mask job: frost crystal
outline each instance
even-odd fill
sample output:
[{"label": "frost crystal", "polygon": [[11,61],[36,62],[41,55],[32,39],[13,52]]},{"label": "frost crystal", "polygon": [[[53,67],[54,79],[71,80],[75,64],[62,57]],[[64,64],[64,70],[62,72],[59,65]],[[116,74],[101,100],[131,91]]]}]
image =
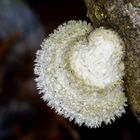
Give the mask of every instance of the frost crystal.
[{"label": "frost crystal", "polygon": [[123,59],[124,49],[124,45],[118,34],[111,30],[101,27],[95,30],[93,30],[91,25],[85,22],[81,21],[69,21],[69,22],[59,26],[57,30],[56,30],[45,39],[41,46],[41,50],[37,51],[37,55],[35,67],[34,71],[37,76],[35,80],[37,83],[37,87],[42,95],[43,99],[48,102],[48,105],[55,109],[57,113],[62,115],[67,118],[71,121],[73,120],[80,125],[84,124],[89,127],[93,128],[98,127],[103,123],[108,124],[115,120],[115,117],[119,117],[125,112],[124,108],[126,100],[126,98],[123,92],[123,83],[122,78],[124,74],[124,66]]}]

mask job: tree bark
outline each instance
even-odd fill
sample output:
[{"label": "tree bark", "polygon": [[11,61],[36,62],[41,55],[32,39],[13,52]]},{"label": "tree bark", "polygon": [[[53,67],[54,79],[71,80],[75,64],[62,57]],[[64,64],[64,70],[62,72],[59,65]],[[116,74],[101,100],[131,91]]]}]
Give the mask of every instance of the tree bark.
[{"label": "tree bark", "polygon": [[128,101],[134,114],[140,123],[140,0],[84,0],[87,7],[87,15],[90,19],[93,24],[93,27],[96,28],[100,26],[103,26],[107,28],[111,28],[117,32],[118,32],[121,37],[124,41],[125,45],[125,59],[124,57],[125,63],[125,72],[124,81],[125,91],[128,98]]}]

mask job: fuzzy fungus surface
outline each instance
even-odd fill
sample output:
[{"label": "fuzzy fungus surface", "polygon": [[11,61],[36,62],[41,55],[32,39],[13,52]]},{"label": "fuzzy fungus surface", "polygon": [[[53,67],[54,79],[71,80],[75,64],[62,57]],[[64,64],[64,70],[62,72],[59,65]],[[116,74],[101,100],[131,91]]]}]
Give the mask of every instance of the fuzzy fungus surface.
[{"label": "fuzzy fungus surface", "polygon": [[120,117],[125,111],[124,107],[126,106],[126,98],[123,92],[123,83],[122,79],[124,74],[124,61],[123,63],[124,46],[123,42],[117,33],[111,30],[101,27],[94,30],[91,25],[83,21],[70,21],[59,26],[48,38],[44,40],[41,46],[41,49],[37,51],[36,63],[34,71],[37,77],[36,78],[37,87],[42,95],[43,100],[47,101],[49,106],[55,109],[57,113],[62,115],[70,120],[74,120],[77,124],[81,125],[84,124],[89,127],[93,128],[101,126],[102,123],[108,124],[115,120],[115,117]]}]

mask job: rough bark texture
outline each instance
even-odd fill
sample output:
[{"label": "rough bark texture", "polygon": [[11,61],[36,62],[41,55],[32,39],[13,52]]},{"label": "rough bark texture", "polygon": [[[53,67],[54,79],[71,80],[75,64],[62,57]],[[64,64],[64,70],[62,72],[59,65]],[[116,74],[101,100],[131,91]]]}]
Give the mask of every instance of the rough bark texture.
[{"label": "rough bark texture", "polygon": [[93,23],[93,27],[96,28],[100,26],[104,26],[107,28],[111,28],[117,32],[118,32],[122,39],[124,40],[126,48],[125,63],[125,70],[124,85],[126,90],[127,98],[128,96],[128,101],[131,107],[134,114],[140,123],[140,0],[84,0],[87,7],[87,15]]}]

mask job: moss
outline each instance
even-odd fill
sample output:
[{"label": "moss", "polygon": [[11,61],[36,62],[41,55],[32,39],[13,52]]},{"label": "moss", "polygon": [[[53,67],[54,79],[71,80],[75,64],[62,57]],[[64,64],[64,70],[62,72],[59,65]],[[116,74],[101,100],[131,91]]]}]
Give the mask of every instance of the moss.
[{"label": "moss", "polygon": [[107,14],[105,9],[103,5],[104,1],[104,0],[93,1],[87,0],[87,3],[86,3],[89,10],[87,12],[87,17],[89,17],[94,24],[92,25],[96,28],[98,26],[98,22],[99,23],[103,20],[107,18]]},{"label": "moss", "polygon": [[105,26],[107,28],[111,28],[119,33],[119,34],[124,41],[125,43],[126,49],[125,47],[126,52],[125,57],[125,70],[124,85],[126,89],[126,93],[128,98],[128,101],[134,114],[139,121],[140,123],[140,32],[139,30],[140,26],[138,21],[140,21],[140,13],[137,12],[140,11],[140,1],[138,0],[88,0],[84,0],[87,7],[87,14],[94,26],[94,28],[101,26]]}]

